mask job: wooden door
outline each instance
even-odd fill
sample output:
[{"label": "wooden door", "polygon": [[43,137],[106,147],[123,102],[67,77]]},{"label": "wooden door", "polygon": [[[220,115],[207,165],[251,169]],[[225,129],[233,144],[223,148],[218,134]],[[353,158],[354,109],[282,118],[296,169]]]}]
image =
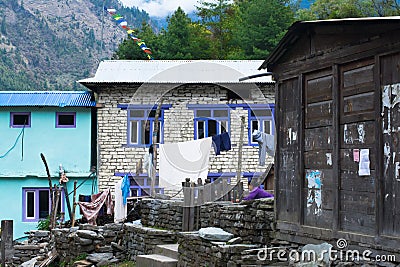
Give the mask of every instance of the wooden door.
[{"label": "wooden door", "polygon": [[305,109],[304,114],[305,121],[304,126],[304,157],[303,190],[303,222],[305,225],[331,229],[333,220],[333,206],[334,202],[333,189],[333,164],[336,159],[334,159],[333,148],[334,141],[333,118],[332,69],[327,69],[305,75],[304,80]]},{"label": "wooden door", "polygon": [[339,219],[340,229],[345,231],[375,235],[376,231],[376,188],[375,184],[376,180],[376,162],[377,148],[375,122],[375,107],[374,102],[375,98],[374,67],[374,59],[351,63],[340,67],[340,116],[339,123],[340,167],[339,190]]}]

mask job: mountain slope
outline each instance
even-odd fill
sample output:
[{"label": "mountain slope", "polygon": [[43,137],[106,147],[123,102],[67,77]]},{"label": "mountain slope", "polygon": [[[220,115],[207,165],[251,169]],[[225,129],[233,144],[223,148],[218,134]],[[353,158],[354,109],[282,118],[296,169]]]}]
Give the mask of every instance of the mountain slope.
[{"label": "mountain slope", "polygon": [[[100,60],[104,58],[110,58],[114,51],[126,36],[125,32],[115,23],[109,15],[104,13],[104,27],[102,32],[102,0],[0,0],[0,90],[66,90],[77,89],[75,81],[93,74]],[[115,0],[107,1],[109,6],[117,9],[126,19],[131,27],[140,27],[142,21],[150,21],[148,14],[135,8],[124,8]]]}]

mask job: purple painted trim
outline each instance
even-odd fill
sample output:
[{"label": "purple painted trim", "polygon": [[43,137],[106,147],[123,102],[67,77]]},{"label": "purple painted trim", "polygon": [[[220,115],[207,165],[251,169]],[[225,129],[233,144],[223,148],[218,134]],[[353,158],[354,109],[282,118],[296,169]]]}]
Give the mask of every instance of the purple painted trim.
[{"label": "purple painted trim", "polygon": [[[39,220],[39,191],[41,191],[45,190],[49,191],[49,188],[43,187],[40,187],[36,188],[22,188],[22,221],[25,222],[38,222]],[[27,218],[26,209],[27,209],[26,200],[26,192],[34,192],[34,218]],[[60,201],[61,207],[61,212],[64,212],[64,205],[63,201]],[[60,199],[64,199],[64,192],[62,189]],[[51,203],[49,200],[49,212],[51,208]]]},{"label": "purple painted trim", "polygon": [[23,128],[24,126],[25,125],[14,125],[14,115],[28,115],[28,121],[26,125],[25,126],[25,128],[30,128],[31,126],[31,112],[10,112],[10,127],[13,128]]},{"label": "purple painted trim", "polygon": [[[55,127],[58,128],[76,128],[76,112],[56,112],[56,123]],[[59,122],[59,116],[61,115],[73,115],[73,119],[74,121],[73,125],[60,125]]]},{"label": "purple painted trim", "polygon": [[[157,109],[157,105],[152,105],[128,104],[117,104],[117,108],[119,108],[123,110],[130,109],[143,109],[147,110],[152,109]],[[172,104],[162,104],[161,109],[168,109],[172,107]]]}]

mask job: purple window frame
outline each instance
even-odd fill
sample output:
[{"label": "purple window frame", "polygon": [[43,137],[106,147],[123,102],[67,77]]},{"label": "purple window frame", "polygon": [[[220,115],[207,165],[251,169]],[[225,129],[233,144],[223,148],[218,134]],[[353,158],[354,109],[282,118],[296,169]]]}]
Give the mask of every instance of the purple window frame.
[{"label": "purple window frame", "polygon": [[[76,112],[56,112],[56,128],[76,128]],[[59,122],[59,115],[73,115],[74,120],[74,124],[72,125],[60,125]]]},{"label": "purple window frame", "polygon": [[[37,188],[22,188],[22,221],[25,222],[37,222],[41,219],[43,219],[44,218],[39,218],[39,191],[50,191],[49,188],[43,187],[39,187]],[[27,199],[26,196],[27,192],[33,192],[35,193],[34,200],[35,201],[34,206],[34,217],[32,218],[27,218],[27,202],[26,204]],[[62,200],[58,203],[61,204],[61,212],[64,212],[64,205]],[[60,200],[64,198],[64,191],[63,190],[61,191]],[[49,212],[51,209],[51,203],[49,200]]]},{"label": "purple window frame", "polygon": [[24,126],[25,125],[15,125],[14,122],[14,115],[28,115],[28,121],[26,125],[25,126],[25,128],[27,128],[31,127],[31,112],[10,112],[10,127],[13,128],[23,128]]}]

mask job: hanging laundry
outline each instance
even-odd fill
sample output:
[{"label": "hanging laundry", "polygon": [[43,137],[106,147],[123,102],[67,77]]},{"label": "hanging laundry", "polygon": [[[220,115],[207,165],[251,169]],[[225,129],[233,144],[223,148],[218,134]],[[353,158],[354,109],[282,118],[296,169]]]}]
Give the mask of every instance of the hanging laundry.
[{"label": "hanging laundry", "polygon": [[121,178],[115,185],[114,189],[115,189],[114,198],[115,202],[114,203],[114,222],[117,223],[123,222],[126,219],[127,215],[127,205],[124,205],[123,202],[123,193],[121,187],[124,178]]},{"label": "hanging laundry", "polygon": [[149,148],[149,153],[144,155],[143,160],[143,166],[147,171],[147,173],[148,177],[152,177],[153,167],[153,148],[152,144]]},{"label": "hanging laundry", "polygon": [[82,211],[83,216],[87,219],[88,223],[92,225],[96,225],[96,220],[99,212],[102,208],[104,204],[106,205],[107,209],[107,214],[112,214],[113,209],[112,206],[112,201],[111,194],[109,189],[108,189],[100,193],[91,196],[91,202],[79,202],[77,203],[80,207]]},{"label": "hanging laundry", "polygon": [[212,137],[190,141],[171,144],[160,144],[160,164],[159,166],[160,186],[167,188],[180,189],[185,178],[189,178],[193,181],[197,181],[198,178],[206,179],[208,174],[210,149],[212,142]]},{"label": "hanging laundry", "polygon": [[127,201],[127,197],[131,196],[130,195],[130,180],[128,174],[125,174],[125,175],[122,181],[121,188],[123,200],[123,205],[126,205]]},{"label": "hanging laundry", "polygon": [[252,137],[254,141],[258,142],[259,146],[259,163],[260,167],[265,165],[266,154],[271,155],[269,156],[274,156],[275,152],[275,140],[273,135],[267,134],[258,130],[254,130],[253,134],[252,132]]},{"label": "hanging laundry", "polygon": [[223,133],[218,135],[216,135],[212,137],[213,145],[214,150],[216,155],[220,155],[220,152],[223,151],[227,151],[231,150],[231,142],[229,134],[226,132]]}]

